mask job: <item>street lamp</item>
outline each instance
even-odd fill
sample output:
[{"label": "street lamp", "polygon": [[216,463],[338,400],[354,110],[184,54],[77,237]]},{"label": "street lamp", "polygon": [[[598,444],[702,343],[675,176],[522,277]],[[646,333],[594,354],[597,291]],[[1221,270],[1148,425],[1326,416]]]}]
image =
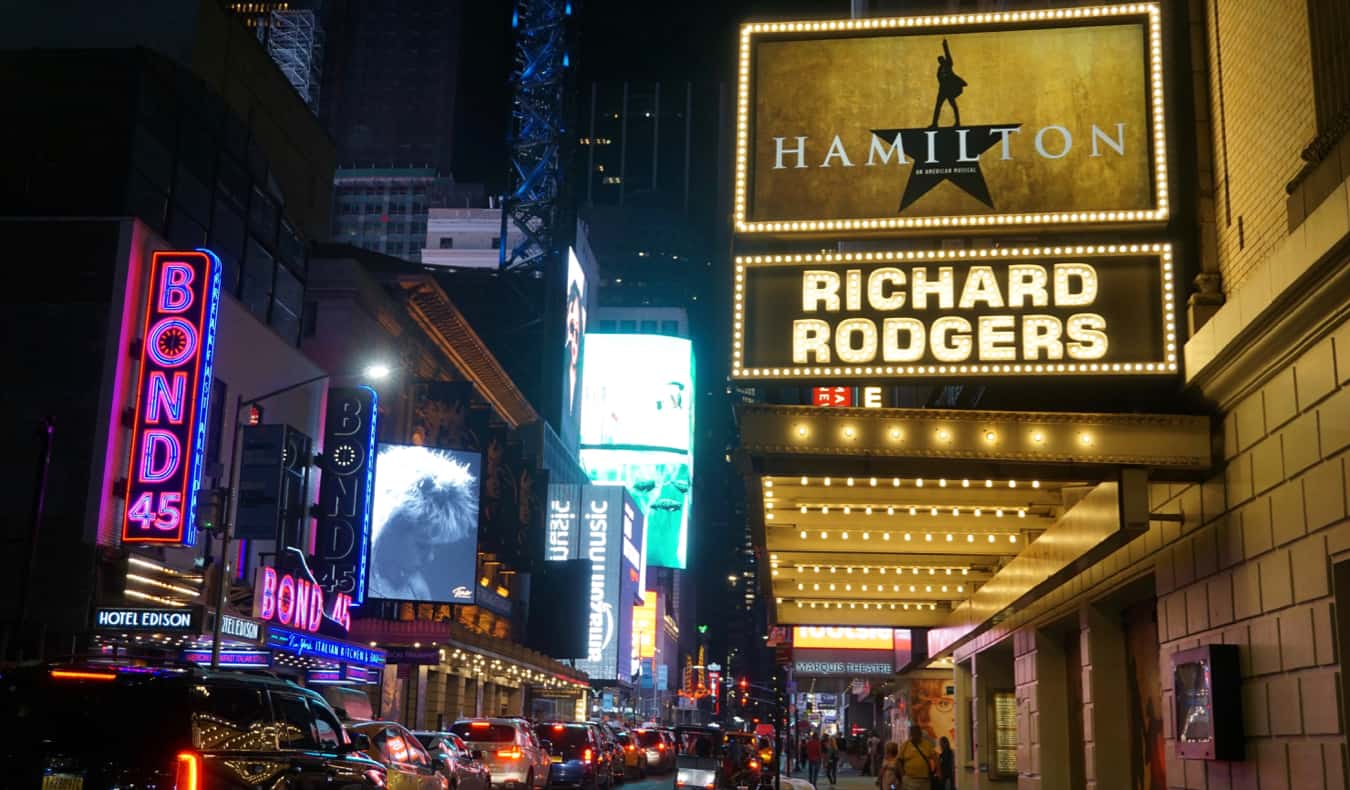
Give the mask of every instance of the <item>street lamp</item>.
[{"label": "street lamp", "polygon": [[[236,512],[235,508],[240,462],[238,455],[239,442],[245,422],[241,417],[246,407],[251,407],[263,401],[333,377],[333,373],[323,373],[247,400],[237,395],[230,457],[230,475],[224,515],[228,516],[222,528],[222,540],[217,594],[214,606],[214,620],[212,634],[211,669],[219,670],[223,616],[230,571],[229,552]],[[383,380],[393,373],[393,367],[378,362],[367,365],[360,374],[371,380]]]}]

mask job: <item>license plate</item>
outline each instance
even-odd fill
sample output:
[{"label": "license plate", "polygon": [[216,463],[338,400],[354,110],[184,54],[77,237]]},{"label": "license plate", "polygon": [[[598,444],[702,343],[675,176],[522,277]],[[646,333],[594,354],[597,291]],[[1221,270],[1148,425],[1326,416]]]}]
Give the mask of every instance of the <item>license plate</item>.
[{"label": "license plate", "polygon": [[551,755],[551,762],[556,763],[562,763],[562,758],[558,755]]},{"label": "license plate", "polygon": [[55,773],[44,775],[41,787],[44,790],[82,790],[83,777],[79,775]]}]

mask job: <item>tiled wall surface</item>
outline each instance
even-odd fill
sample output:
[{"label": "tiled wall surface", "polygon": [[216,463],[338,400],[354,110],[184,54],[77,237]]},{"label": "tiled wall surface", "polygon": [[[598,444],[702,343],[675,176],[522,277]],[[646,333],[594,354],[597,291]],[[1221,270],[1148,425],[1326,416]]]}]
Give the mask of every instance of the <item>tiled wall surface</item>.
[{"label": "tiled wall surface", "polygon": [[1219,258],[1224,294],[1231,294],[1288,234],[1284,187],[1301,169],[1300,151],[1317,135],[1306,6],[1304,0],[1262,0],[1258,2],[1234,2],[1230,0],[1203,0],[1210,62],[1210,113],[1214,141],[1215,209]]}]

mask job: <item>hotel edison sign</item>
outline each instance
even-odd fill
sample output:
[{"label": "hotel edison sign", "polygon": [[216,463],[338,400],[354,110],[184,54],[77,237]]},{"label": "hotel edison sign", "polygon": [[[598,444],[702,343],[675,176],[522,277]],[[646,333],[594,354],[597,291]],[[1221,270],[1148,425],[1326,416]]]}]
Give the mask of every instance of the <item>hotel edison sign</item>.
[{"label": "hotel edison sign", "polygon": [[1177,365],[1171,246],[1166,244],[1113,245],[740,256],[735,265],[732,377],[744,379],[817,379],[823,377],[893,378],[939,376],[1175,374]]},{"label": "hotel edison sign", "polygon": [[1104,7],[825,22],[760,22],[742,26],[733,222],[737,233],[812,233],[918,231],[1164,222],[1168,215],[1158,6],[1152,3]]}]

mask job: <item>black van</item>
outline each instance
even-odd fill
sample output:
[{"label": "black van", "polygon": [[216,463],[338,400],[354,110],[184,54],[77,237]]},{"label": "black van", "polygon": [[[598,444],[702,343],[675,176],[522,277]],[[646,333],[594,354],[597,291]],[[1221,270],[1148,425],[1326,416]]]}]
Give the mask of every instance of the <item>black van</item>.
[{"label": "black van", "polygon": [[285,786],[293,788],[364,788],[385,786],[385,767],[358,753],[365,744],[348,738],[334,712],[319,694],[278,678],[194,669],[117,670],[94,666],[21,668],[0,673],[0,730],[10,734],[0,740],[0,761],[12,786],[48,790],[99,790],[110,787],[161,788],[191,790]]}]

